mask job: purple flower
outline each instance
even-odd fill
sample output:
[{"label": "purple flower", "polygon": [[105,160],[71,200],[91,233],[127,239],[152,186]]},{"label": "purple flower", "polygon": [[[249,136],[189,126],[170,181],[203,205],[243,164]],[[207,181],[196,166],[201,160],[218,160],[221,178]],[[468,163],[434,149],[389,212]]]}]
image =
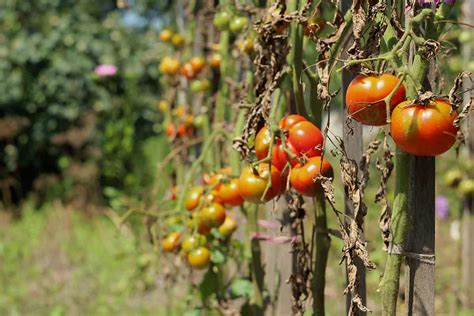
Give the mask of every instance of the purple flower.
[{"label": "purple flower", "polygon": [[437,196],[435,200],[435,212],[436,218],[440,220],[444,220],[448,218],[449,212],[449,204],[448,199],[444,196]]},{"label": "purple flower", "polygon": [[96,75],[103,77],[108,76],[112,76],[116,74],[118,70],[116,66],[115,65],[107,64],[103,64],[96,66],[94,71]]}]

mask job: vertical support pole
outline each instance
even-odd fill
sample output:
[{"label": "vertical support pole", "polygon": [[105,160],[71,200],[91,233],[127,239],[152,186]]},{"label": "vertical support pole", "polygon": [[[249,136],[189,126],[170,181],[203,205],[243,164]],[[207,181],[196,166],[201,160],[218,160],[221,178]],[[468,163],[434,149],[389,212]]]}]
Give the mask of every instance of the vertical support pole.
[{"label": "vertical support pole", "polygon": [[[461,292],[463,295],[461,298],[463,309],[474,311],[474,236],[474,196],[471,194],[465,197],[462,220],[462,255],[461,259],[462,269],[462,285]],[[474,159],[474,110],[468,114],[467,121],[467,127],[465,131],[467,150],[467,155],[470,159]],[[474,96],[472,91],[474,78],[472,75],[470,79],[465,78],[463,84],[463,105],[467,104]],[[465,1],[463,4],[463,10],[465,22],[470,23],[474,20],[474,1]],[[463,68],[466,69],[468,62],[472,60],[473,55],[472,50],[472,46],[467,43],[463,46],[462,56],[465,63]],[[474,32],[468,27],[463,27],[465,31],[471,32],[471,36],[474,35]]]},{"label": "vertical support pole", "polygon": [[[409,208],[412,214],[411,223],[406,252],[406,286],[405,288],[407,304],[407,315],[434,315],[434,303],[435,295],[434,291],[435,283],[435,271],[434,258],[435,244],[435,213],[434,209],[435,189],[435,157],[420,157],[412,156],[410,161],[411,167],[410,179],[409,204]],[[410,254],[421,254],[420,258]]]},{"label": "vertical support pole", "polygon": [[[405,253],[406,258],[405,269],[405,295],[407,308],[406,315],[435,315],[435,309],[435,197],[435,157],[428,157],[410,156],[408,205],[411,216]],[[423,82],[424,88],[428,91],[436,87],[430,87],[430,82],[434,82],[435,73],[428,70],[433,68],[433,62],[421,61],[425,70],[419,73],[418,81]],[[419,64],[418,54],[413,61],[415,68]],[[410,97],[414,97],[415,92],[409,91]],[[432,23],[428,22],[427,28],[432,27]]]},{"label": "vertical support pole", "polygon": [[[343,113],[343,138],[348,158],[355,160],[358,164],[362,158],[363,148],[363,140],[362,125],[356,121],[351,119],[350,127],[346,125],[346,120],[348,117],[348,112],[345,100],[346,91],[349,84],[355,76],[352,73],[344,69],[342,73],[342,91]],[[361,261],[357,259],[356,264],[357,268],[360,273],[359,286],[359,294],[364,305],[366,305],[366,290],[365,267]],[[341,3],[341,10],[343,14],[351,8],[352,1],[348,0],[343,0]],[[345,210],[346,214],[352,214],[353,210],[349,198],[345,194]],[[349,312],[350,304],[352,298],[350,294],[347,294],[346,299],[346,311]],[[347,54],[343,52],[342,59],[347,58]],[[366,313],[359,311],[359,315],[365,315]]]}]

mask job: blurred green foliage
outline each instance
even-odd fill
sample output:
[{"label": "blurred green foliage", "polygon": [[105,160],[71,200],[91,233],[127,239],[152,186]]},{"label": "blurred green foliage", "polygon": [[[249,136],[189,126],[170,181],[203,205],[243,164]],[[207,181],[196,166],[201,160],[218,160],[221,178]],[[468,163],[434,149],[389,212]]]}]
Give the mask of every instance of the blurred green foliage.
[{"label": "blurred green foliage", "polygon": [[[12,195],[7,202],[15,202],[33,188],[53,190],[53,196],[64,194],[63,190],[54,190],[54,182],[63,188],[67,185],[63,182],[81,183],[86,190],[98,192],[97,187],[110,185],[125,191],[137,192],[139,187],[152,181],[152,174],[143,170],[148,164],[142,147],[145,141],[156,134],[161,117],[155,107],[160,94],[158,64],[163,47],[159,44],[157,26],[166,15],[159,10],[166,10],[169,5],[166,0],[157,5],[151,1],[134,1],[134,9],[118,10],[115,1],[30,0],[26,1],[6,0],[0,2],[0,78],[0,179],[10,187]],[[99,77],[93,73],[98,64],[112,64],[118,67],[117,75],[109,77]]]}]

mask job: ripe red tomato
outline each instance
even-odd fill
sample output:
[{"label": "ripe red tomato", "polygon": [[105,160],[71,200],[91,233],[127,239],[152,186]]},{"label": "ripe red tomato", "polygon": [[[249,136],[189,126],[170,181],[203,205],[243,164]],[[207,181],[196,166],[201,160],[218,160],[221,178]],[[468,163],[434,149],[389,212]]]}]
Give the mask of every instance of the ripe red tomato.
[{"label": "ripe red tomato", "polygon": [[321,153],[323,142],[323,136],[319,128],[315,126],[315,125],[308,121],[303,121],[298,123],[297,123],[289,130],[288,141],[293,147],[298,154],[299,157],[304,156],[308,158],[321,155]]},{"label": "ripe red tomato", "polygon": [[[346,94],[346,103],[348,111],[352,118],[363,124],[377,126],[385,125],[387,120],[385,98],[395,89],[400,80],[396,76],[389,74],[384,74],[380,76],[370,76],[360,75],[354,78],[349,85]],[[391,98],[391,111],[398,104],[405,100],[405,88],[402,83]]]},{"label": "ripe red tomato", "polygon": [[162,241],[162,246],[163,250],[170,252],[174,251],[175,250],[180,246],[181,240],[181,233],[179,232],[174,232],[170,234]]},{"label": "ripe red tomato", "polygon": [[202,269],[206,268],[209,265],[210,261],[210,254],[209,250],[205,247],[200,247],[193,250],[189,253],[187,258],[188,262],[193,268]]},{"label": "ripe red tomato", "polygon": [[183,137],[192,135],[193,131],[193,130],[192,126],[188,126],[184,123],[180,123],[182,124],[179,124],[177,130],[177,134],[179,137]]},{"label": "ripe red tomato", "polygon": [[228,237],[237,229],[238,225],[238,224],[234,217],[228,215],[225,220],[223,224],[218,228],[219,232],[226,237]]},{"label": "ripe red tomato", "polygon": [[326,177],[333,177],[333,170],[331,165],[326,159],[322,159],[322,162],[320,156],[310,158],[304,166],[298,164],[291,170],[290,175],[290,183],[295,190],[301,194],[307,196],[316,196],[323,193],[323,190],[320,183],[314,183],[312,179],[320,174]]},{"label": "ripe red tomato", "polygon": [[204,189],[202,186],[196,186],[189,190],[185,202],[185,206],[187,210],[191,211],[195,209],[199,205]]},{"label": "ripe red tomato", "polygon": [[[238,183],[239,192],[244,200],[255,203],[264,203],[272,199],[278,195],[283,191],[285,183],[284,178],[276,167],[267,163],[260,163],[256,168],[258,175],[254,174],[250,165],[244,168],[239,178]],[[271,185],[264,197],[263,195],[269,181],[269,180],[271,176]]]},{"label": "ripe red tomato", "polygon": [[300,115],[294,114],[283,117],[279,122],[279,127],[282,129],[290,130],[294,125],[298,123],[303,121],[307,121],[308,120],[304,117]]},{"label": "ripe red tomato", "polygon": [[[285,170],[286,175],[289,169],[284,169],[290,157],[289,156],[285,151],[283,148],[281,141],[280,140],[273,146],[272,155],[272,163],[276,168],[282,172]],[[287,142],[286,146],[287,150],[291,152],[296,156],[297,156],[297,152],[296,151],[291,143]],[[295,166],[298,162],[296,158],[291,158],[290,161],[291,166]]]},{"label": "ripe red tomato", "polygon": [[255,147],[256,155],[259,160],[261,160],[267,157],[270,145],[273,140],[272,140],[269,129],[266,127],[264,127],[260,129],[255,138]]},{"label": "ripe red tomato", "polygon": [[224,222],[226,215],[224,207],[220,204],[216,203],[213,203],[206,207],[205,207],[200,211],[199,215],[201,219],[205,225],[211,228],[220,226]]},{"label": "ripe red tomato", "polygon": [[219,197],[221,201],[224,205],[234,206],[238,206],[242,205],[244,201],[240,195],[238,188],[238,179],[232,179],[227,183],[223,183],[219,189],[218,192]]},{"label": "ripe red tomato", "polygon": [[413,155],[420,156],[434,156],[439,155],[449,150],[455,142],[457,133],[459,129],[453,126],[453,122],[458,115],[453,110],[448,100],[438,99],[434,101],[431,101],[428,105],[418,104],[409,105],[411,101],[406,101],[399,104],[393,111],[390,129],[392,137],[396,144],[404,151]]}]

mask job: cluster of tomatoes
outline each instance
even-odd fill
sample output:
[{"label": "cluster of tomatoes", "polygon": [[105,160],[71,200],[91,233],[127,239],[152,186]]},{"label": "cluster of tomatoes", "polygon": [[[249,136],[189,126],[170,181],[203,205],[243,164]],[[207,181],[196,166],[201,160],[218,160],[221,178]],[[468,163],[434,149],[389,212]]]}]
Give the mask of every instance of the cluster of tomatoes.
[{"label": "cluster of tomatoes", "polygon": [[[387,113],[391,112],[390,128],[391,136],[399,148],[408,153],[418,156],[436,156],[448,151],[456,141],[456,136],[459,129],[453,125],[457,115],[449,101],[444,99],[429,100],[424,104],[416,103],[406,100],[405,87],[396,76],[388,74],[370,76],[360,75],[354,78],[348,87],[346,95],[346,102],[349,115],[357,121],[365,125],[380,126],[387,124]],[[385,102],[390,99],[389,105]]]},{"label": "cluster of tomatoes", "polygon": [[170,105],[168,101],[164,100],[160,100],[158,105],[161,112],[165,113],[165,115],[169,116],[165,125],[165,131],[168,139],[173,140],[192,136],[195,129],[200,126],[199,123],[200,117],[195,118],[192,114],[188,113],[187,107],[183,105],[177,106],[170,114],[169,109]]},{"label": "cluster of tomatoes", "polygon": [[326,177],[333,177],[333,171],[329,162],[321,157],[323,142],[323,136],[319,128],[300,115],[290,115],[281,119],[278,125],[278,129],[272,133],[268,127],[261,128],[255,138],[255,151],[258,160],[256,164],[247,166],[242,172],[238,181],[239,192],[244,200],[254,203],[264,203],[283,193],[287,189],[288,175],[290,185],[299,193],[306,196],[316,196],[322,193],[321,183],[314,180],[320,175]]},{"label": "cluster of tomatoes", "polygon": [[162,242],[162,248],[166,251],[175,252],[181,249],[182,253],[185,255],[190,266],[197,269],[203,269],[208,267],[211,261],[210,249],[212,240],[223,242],[227,241],[238,227],[236,219],[225,209],[242,205],[244,201],[240,195],[237,185],[237,179],[232,177],[230,168],[225,168],[213,174],[204,174],[202,178],[202,185],[196,186],[192,188],[186,193],[185,206],[190,213],[190,218],[187,226],[192,230],[190,234],[184,237],[182,231],[170,233]]}]

